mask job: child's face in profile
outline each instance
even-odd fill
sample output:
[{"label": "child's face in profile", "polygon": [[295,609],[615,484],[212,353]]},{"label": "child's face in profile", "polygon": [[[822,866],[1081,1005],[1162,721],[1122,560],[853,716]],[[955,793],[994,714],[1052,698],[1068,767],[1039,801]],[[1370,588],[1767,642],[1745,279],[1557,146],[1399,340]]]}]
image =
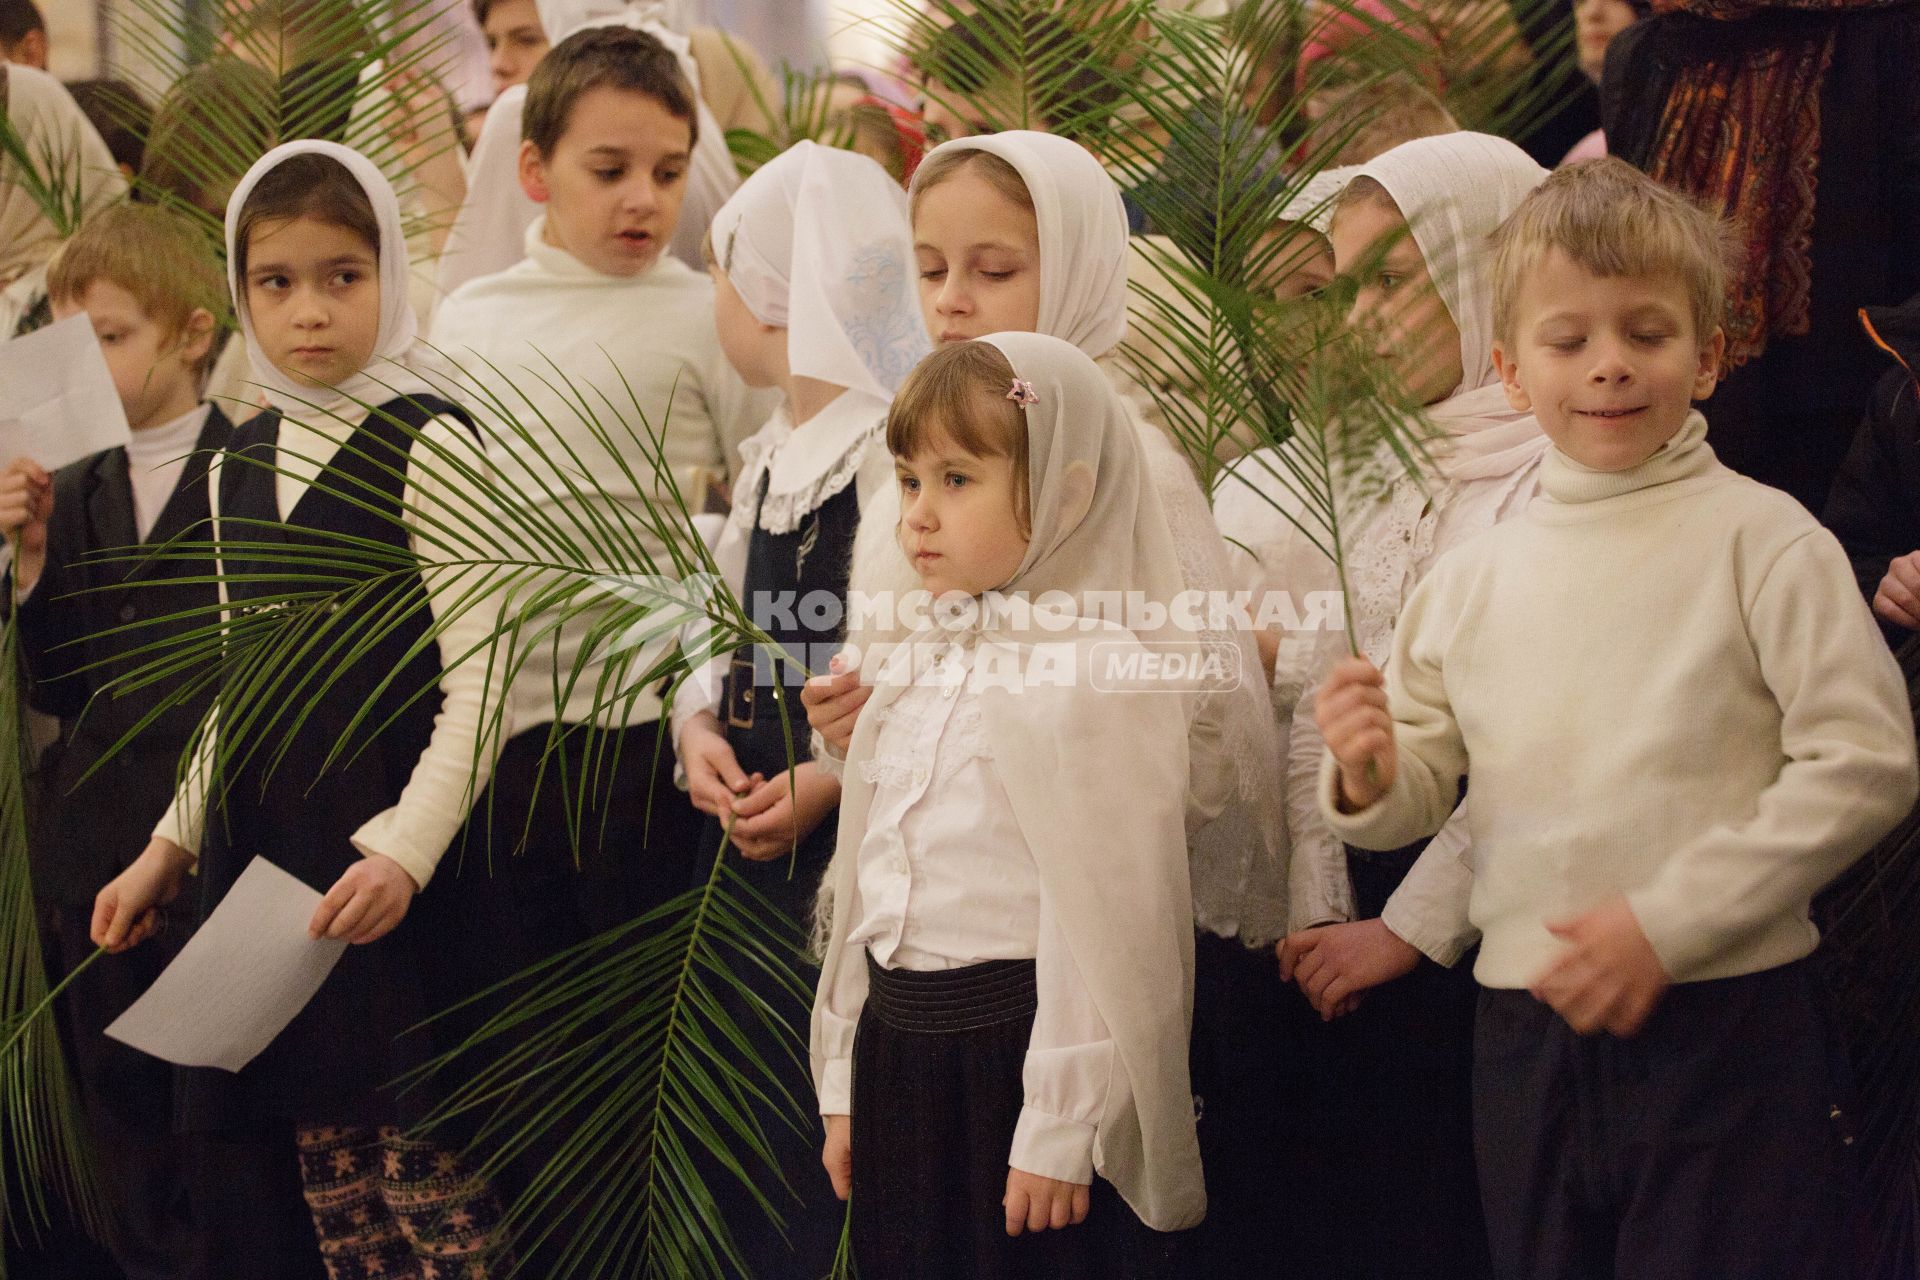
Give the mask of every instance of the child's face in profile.
[{"label": "child's face in profile", "polygon": [[376,250],[351,229],[307,216],[262,223],[253,231],[248,246],[245,303],[256,338],[271,364],[293,380],[318,386],[338,386],[363,369],[373,357],[379,332],[380,290]]},{"label": "child's face in profile", "polygon": [[1036,214],[1011,200],[971,169],[964,169],[920,194],[913,225],[923,317],[930,337],[941,343],[965,341],[1000,332],[1032,332],[1038,328],[1040,299],[1040,250]]},{"label": "child's face in profile", "polygon": [[1335,256],[1329,239],[1304,222],[1277,222],[1261,239],[1258,251],[1267,255],[1262,273],[1277,300],[1288,301],[1303,298],[1326,288],[1335,276]]},{"label": "child's face in profile", "polygon": [[633,278],[655,265],[675,231],[686,189],[692,142],[690,121],[673,115],[657,98],[637,91],[601,85],[579,96],[569,112],[565,129],[549,156],[542,156],[532,141],[523,142],[519,158],[521,184],[529,198],[545,205],[545,239],[603,275]]},{"label": "child's face in profile", "polygon": [[510,86],[527,83],[536,64],[550,46],[534,0],[494,0],[482,29],[488,51],[491,76],[496,95]]},{"label": "child's face in profile", "polygon": [[1518,292],[1511,341],[1496,341],[1494,359],[1514,409],[1534,412],[1548,438],[1572,460],[1597,471],[1623,471],[1646,461],[1685,424],[1692,402],[1708,397],[1716,385],[1725,336],[1717,329],[1703,342],[1695,334],[1687,288],[1679,278],[1599,277],[1555,248],[1527,273]]},{"label": "child's face in profile", "polygon": [[709,274],[715,286],[714,316],[716,332],[723,354],[748,387],[762,388],[780,385],[785,371],[786,329],[763,324],[754,316],[718,263],[709,265]]},{"label": "child's face in profile", "polygon": [[183,331],[177,334],[149,315],[136,296],[111,280],[95,279],[78,297],[55,300],[50,305],[57,321],[82,313],[89,317],[132,431],[163,425],[191,411],[200,401],[197,363],[206,356],[213,337],[213,318],[204,310],[194,310]]},{"label": "child's face in profile", "polygon": [[1367,201],[1342,208],[1333,223],[1331,241],[1338,273],[1355,279],[1356,295],[1348,326],[1370,336],[1374,354],[1392,366],[1410,394],[1422,405],[1433,404],[1451,395],[1463,379],[1458,328],[1434,286],[1425,261],[1398,210],[1379,202]]},{"label": "child's face in profile", "polygon": [[935,596],[954,591],[975,596],[1006,585],[1019,571],[1030,539],[1022,532],[1012,458],[1004,455],[978,455],[963,449],[939,432],[911,457],[895,456],[895,469],[903,506],[897,539],[918,575],[923,588]]}]

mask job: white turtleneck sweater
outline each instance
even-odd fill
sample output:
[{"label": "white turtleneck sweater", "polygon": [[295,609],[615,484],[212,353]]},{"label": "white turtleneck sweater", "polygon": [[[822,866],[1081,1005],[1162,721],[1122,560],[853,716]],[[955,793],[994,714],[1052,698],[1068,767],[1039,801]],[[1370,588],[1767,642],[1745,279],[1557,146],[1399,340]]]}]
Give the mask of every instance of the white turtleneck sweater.
[{"label": "white turtleneck sweater", "polygon": [[[651,525],[673,507],[641,443],[652,434],[690,511],[700,511],[702,477],[722,478],[738,468],[738,446],[766,421],[778,398],[749,391],[724,358],[714,326],[712,283],[670,256],[633,278],[604,275],[544,240],[543,218],[527,230],[525,259],[503,272],[468,282],[447,298],[435,315],[431,343],[463,369],[461,398],[482,422],[489,452],[507,484],[524,494],[533,512],[514,527],[577,544],[569,557],[526,547],[528,560],[582,562],[616,577],[650,573],[678,576]],[[643,724],[659,718],[661,703],[650,691],[594,715],[610,650],[602,616],[578,598],[522,628],[531,641],[512,682],[516,724],[523,730],[553,722]],[[618,660],[629,677],[647,672],[673,639],[668,635],[636,649],[623,648]],[[599,423],[583,418],[583,401]],[[582,648],[597,646],[582,662]]]},{"label": "white turtleneck sweater", "polygon": [[147,539],[178,485],[188,456],[192,453],[211,411],[211,405],[203,402],[184,415],[161,425],[133,432],[126,446],[137,533],[142,542]]},{"label": "white turtleneck sweater", "polygon": [[1436,830],[1451,812],[1459,778],[1471,767],[1472,882],[1467,900],[1435,930],[1482,934],[1476,976],[1484,987],[1525,988],[1562,950],[1544,926],[1624,894],[1670,977],[1685,982],[1756,972],[1806,956],[1817,942],[1808,900],[1906,814],[1916,795],[1915,741],[1903,680],[1864,606],[1840,546],[1796,501],[1722,467],[1705,442],[1706,422],[1698,413],[1646,463],[1622,473],[1593,472],[1552,449],[1541,469],[1542,496],[1521,516],[1444,555],[1406,605],[1387,672],[1400,764],[1390,793],[1357,815],[1338,812],[1331,754],[1321,771],[1321,809],[1334,833],[1362,847],[1393,849]]}]

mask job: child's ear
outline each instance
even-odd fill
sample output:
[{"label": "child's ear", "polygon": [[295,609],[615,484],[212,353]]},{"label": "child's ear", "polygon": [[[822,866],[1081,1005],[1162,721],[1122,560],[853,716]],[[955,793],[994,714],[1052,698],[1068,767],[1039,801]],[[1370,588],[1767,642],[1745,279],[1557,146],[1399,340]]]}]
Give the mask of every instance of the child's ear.
[{"label": "child's ear", "polygon": [[1516,412],[1530,412],[1533,406],[1530,396],[1520,381],[1518,362],[1509,357],[1502,341],[1496,340],[1492,349],[1493,360],[1510,405]]},{"label": "child's ear", "polygon": [[545,163],[536,144],[530,140],[522,140],[518,154],[518,178],[523,191],[529,199],[539,204],[546,204],[551,197],[545,170]]},{"label": "child's ear", "polygon": [[183,324],[180,335],[180,345],[182,357],[189,366],[197,365],[206,358],[212,347],[215,331],[215,319],[206,308],[197,308],[192,311]]},{"label": "child's ear", "polygon": [[1717,327],[1701,349],[1700,362],[1692,392],[1692,399],[1698,401],[1708,399],[1717,387],[1721,377],[1721,366],[1725,351],[1726,341],[1724,329]]}]

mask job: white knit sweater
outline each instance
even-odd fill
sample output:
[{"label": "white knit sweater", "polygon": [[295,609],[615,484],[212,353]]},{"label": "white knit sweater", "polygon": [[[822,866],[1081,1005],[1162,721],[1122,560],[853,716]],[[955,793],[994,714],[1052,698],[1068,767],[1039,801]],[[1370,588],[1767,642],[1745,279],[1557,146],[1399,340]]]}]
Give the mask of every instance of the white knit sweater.
[{"label": "white knit sweater", "polygon": [[1793,499],[1726,470],[1705,443],[1706,422],[1697,413],[1651,460],[1623,473],[1594,473],[1554,449],[1542,469],[1542,496],[1525,514],[1446,554],[1407,604],[1388,669],[1400,768],[1388,796],[1358,815],[1337,812],[1331,756],[1321,774],[1322,807],[1335,833],[1363,847],[1396,848],[1437,829],[1452,810],[1459,776],[1471,771],[1472,886],[1460,918],[1434,925],[1483,935],[1476,976],[1485,987],[1527,987],[1561,950],[1544,925],[1624,894],[1671,978],[1685,982],[1755,972],[1808,955],[1818,939],[1807,913],[1810,897],[1901,819],[1916,798],[1915,744],[1904,684],[1857,591],[1840,545]]}]

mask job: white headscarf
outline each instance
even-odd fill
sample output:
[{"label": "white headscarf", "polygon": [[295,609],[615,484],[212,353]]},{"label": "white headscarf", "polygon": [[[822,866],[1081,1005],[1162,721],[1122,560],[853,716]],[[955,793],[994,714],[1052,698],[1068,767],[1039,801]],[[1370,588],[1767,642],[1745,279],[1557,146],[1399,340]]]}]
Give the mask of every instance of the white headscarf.
[{"label": "white headscarf", "polygon": [[[1084,679],[1073,683],[983,688],[980,708],[994,763],[1078,970],[1116,1048],[1105,1107],[1096,1123],[1095,1165],[1150,1227],[1167,1231],[1194,1225],[1204,1213],[1205,1200],[1186,1059],[1192,1004],[1191,896],[1182,844],[1188,737],[1183,699],[1150,692],[1103,692]],[[1069,343],[1042,334],[1003,333],[987,338],[1038,395],[1027,415],[1032,539],[1020,569],[1004,590],[1036,600],[1044,593],[1134,592],[1165,603],[1183,588],[1183,575],[1132,416],[1101,370]],[[858,920],[856,851],[867,826],[873,786],[850,766],[842,795],[838,856],[826,880],[833,920],[820,990],[830,991],[844,967],[863,963],[846,948],[846,925]],[[903,686],[881,683],[856,728],[848,762],[870,757],[885,709]],[[1036,634],[994,631],[991,621],[974,636],[983,651],[1026,653]],[[1131,644],[1123,633],[1109,631],[1044,633],[1042,638],[1071,645]]]},{"label": "white headscarf", "polygon": [[[36,69],[20,65],[0,66],[6,85],[5,114],[25,146],[38,176],[59,186],[77,183],[82,216],[89,216],[126,194],[126,183],[100,136],[59,81]],[[11,163],[0,163],[0,288],[48,262],[61,243],[61,235],[23,183]]]},{"label": "white headscarf", "polygon": [[[466,282],[505,270],[524,258],[524,235],[543,210],[519,186],[518,157],[522,138],[526,87],[518,84],[503,91],[489,109],[467,167],[467,193],[456,215],[437,265],[437,296],[445,297]],[[625,26],[651,35],[673,54],[693,91],[696,137],[679,220],[668,250],[695,270],[705,270],[700,250],[713,214],[740,183],[722,128],[701,96],[699,72],[688,39],[670,25],[674,5],[658,3],[620,3],[615,0],[538,0],[537,7],[550,42],[555,45],[578,31],[598,26]]]},{"label": "white headscarf", "polygon": [[1301,222],[1323,236],[1329,234],[1339,195],[1361,170],[1358,166],[1343,166],[1323,169],[1313,174],[1288,197],[1276,215],[1276,221]]},{"label": "white headscarf", "polygon": [[930,152],[917,170],[911,191],[917,193],[936,156],[955,151],[980,150],[1006,160],[1019,174],[1034,204],[1040,250],[1040,302],[1036,331],[1069,341],[1096,360],[1108,354],[1125,337],[1127,317],[1128,222],[1120,189],[1096,158],[1081,145],[1056,135],[1030,131],[1009,131],[950,140]]},{"label": "white headscarf", "polygon": [[1513,143],[1490,135],[1463,131],[1414,140],[1393,148],[1360,167],[1352,177],[1367,176],[1380,184],[1398,205],[1440,297],[1460,332],[1463,379],[1455,394],[1475,390],[1496,380],[1492,360],[1493,329],[1489,237],[1549,174]]},{"label": "white headscarf", "polygon": [[763,323],[787,329],[789,372],[888,401],[930,346],[920,312],[907,199],[900,187],[874,160],[803,140],[753,173],[714,216],[711,232],[715,258],[751,313]]},{"label": "white headscarf", "polygon": [[[408,295],[409,267],[397,196],[376,165],[358,152],[330,141],[300,140],[275,147],[252,166],[238,184],[227,206],[226,241],[229,280],[239,323],[256,380],[266,388],[270,402],[297,417],[312,406],[324,412],[339,409],[351,400],[376,407],[399,395],[427,395],[448,384],[440,362],[418,338],[417,323]],[[332,392],[290,378],[273,365],[258,342],[247,304],[245,282],[238,272],[237,231],[249,195],[269,172],[291,157],[316,153],[340,163],[367,193],[379,228],[378,256],[380,317],[374,356],[368,365]]]}]

